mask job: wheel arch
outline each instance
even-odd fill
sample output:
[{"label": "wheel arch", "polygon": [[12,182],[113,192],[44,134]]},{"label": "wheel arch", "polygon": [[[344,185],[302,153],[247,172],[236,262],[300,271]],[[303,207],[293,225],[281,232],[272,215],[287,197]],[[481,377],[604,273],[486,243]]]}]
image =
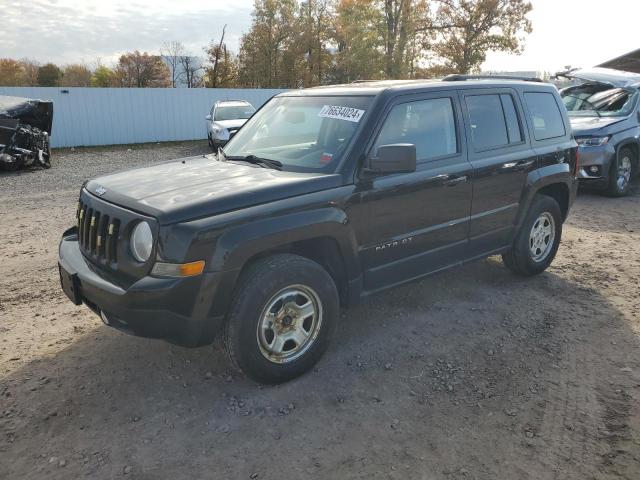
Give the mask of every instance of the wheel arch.
[{"label": "wheel arch", "polygon": [[640,140],[633,138],[622,141],[616,147],[616,158],[618,158],[622,149],[627,148],[631,149],[634,154],[634,158],[632,158],[632,163],[633,173],[637,175],[638,169],[640,166]]},{"label": "wheel arch", "polygon": [[307,211],[251,222],[226,231],[217,241],[212,263],[213,268],[221,272],[223,279],[213,301],[211,316],[219,316],[224,314],[241,277],[253,263],[265,257],[280,253],[291,253],[310,259],[321,265],[333,278],[340,295],[340,304],[345,305],[354,302],[354,285],[359,285],[360,273],[355,236],[345,212],[337,208],[323,208],[317,210]]},{"label": "wheel arch", "polygon": [[559,205],[562,215],[563,222],[567,218],[570,204],[570,190],[566,183],[560,182],[547,185],[537,190],[536,194],[546,195],[554,199]]}]

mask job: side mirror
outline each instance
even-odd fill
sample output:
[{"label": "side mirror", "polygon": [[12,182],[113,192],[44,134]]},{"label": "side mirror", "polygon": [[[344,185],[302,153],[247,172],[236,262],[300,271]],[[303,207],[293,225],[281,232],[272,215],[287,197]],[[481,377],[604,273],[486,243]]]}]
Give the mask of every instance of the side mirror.
[{"label": "side mirror", "polygon": [[211,121],[212,120],[212,116],[210,114],[205,117],[205,118],[207,121]]},{"label": "side mirror", "polygon": [[377,156],[369,158],[369,166],[367,171],[373,173],[403,173],[414,172],[416,169],[416,148],[414,144],[391,144],[379,146],[375,154]]}]

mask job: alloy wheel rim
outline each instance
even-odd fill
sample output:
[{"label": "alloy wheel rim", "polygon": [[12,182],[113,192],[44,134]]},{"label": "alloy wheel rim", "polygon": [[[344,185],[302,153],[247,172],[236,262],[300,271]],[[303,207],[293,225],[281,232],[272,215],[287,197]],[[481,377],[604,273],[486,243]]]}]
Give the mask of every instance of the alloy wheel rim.
[{"label": "alloy wheel rim", "polygon": [[257,338],[261,353],[269,361],[280,364],[292,362],[309,350],[316,340],[319,333],[322,321],[322,305],[316,292],[309,287],[302,285],[294,285],[282,289],[270,298],[262,312],[257,330]]},{"label": "alloy wheel rim", "polygon": [[631,175],[631,159],[626,156],[621,158],[618,165],[618,170],[617,185],[619,190],[624,190],[629,182]]},{"label": "alloy wheel rim", "polygon": [[555,222],[552,215],[547,212],[543,212],[536,220],[533,225],[530,233],[529,242],[530,253],[531,257],[534,262],[540,262],[547,258],[553,246],[555,235]]}]

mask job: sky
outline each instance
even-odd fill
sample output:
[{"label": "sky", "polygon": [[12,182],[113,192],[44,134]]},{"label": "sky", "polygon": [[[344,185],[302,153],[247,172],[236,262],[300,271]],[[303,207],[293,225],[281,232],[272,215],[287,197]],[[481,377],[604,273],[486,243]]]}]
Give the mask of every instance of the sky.
[{"label": "sky", "polygon": [[[223,26],[227,24],[227,45],[237,51],[241,35],[250,29],[252,0],[0,0],[3,27],[0,31],[0,57],[31,58],[43,62],[52,61],[57,64],[84,63],[93,67],[98,59],[104,64],[113,63],[122,52],[136,50],[158,53],[165,40],[181,41],[192,55],[203,55],[203,47],[220,36]],[[501,71],[557,71],[565,66],[590,67],[640,47],[639,25],[640,0],[532,0],[533,10],[529,16],[533,24],[533,33],[526,37],[524,52],[520,55],[490,52],[482,69]]]}]

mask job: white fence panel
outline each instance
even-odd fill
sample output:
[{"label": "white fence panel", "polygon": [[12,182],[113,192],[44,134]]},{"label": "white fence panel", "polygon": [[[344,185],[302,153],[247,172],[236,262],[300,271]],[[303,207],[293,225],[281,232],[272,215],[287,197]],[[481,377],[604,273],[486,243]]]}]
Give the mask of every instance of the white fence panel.
[{"label": "white fence panel", "polygon": [[129,88],[30,87],[0,87],[0,95],[6,95],[54,101],[54,116],[51,143],[53,147],[85,146],[206,139],[206,123],[204,118],[209,112],[213,103],[219,100],[239,99],[248,101],[258,108],[274,95],[283,91],[274,89],[223,89],[151,88],[147,89]]}]

